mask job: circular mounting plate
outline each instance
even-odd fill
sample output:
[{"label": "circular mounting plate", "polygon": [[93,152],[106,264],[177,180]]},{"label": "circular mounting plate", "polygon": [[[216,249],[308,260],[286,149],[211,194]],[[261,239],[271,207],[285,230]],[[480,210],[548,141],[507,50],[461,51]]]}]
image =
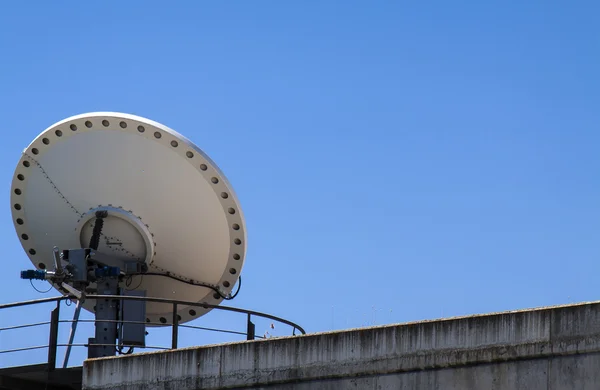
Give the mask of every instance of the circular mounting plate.
[{"label": "circular mounting plate", "polygon": [[[151,273],[166,273],[189,282],[203,282],[219,287],[223,294],[229,293],[237,282],[244,263],[246,248],[246,232],[242,211],[232,188],[219,168],[195,145],[178,133],[159,123],[133,115],[109,112],[99,112],[74,116],[59,122],[46,129],[25,149],[14,174],[11,190],[11,209],[16,231],[23,247],[33,264],[39,269],[52,265],[52,248],[57,245],[61,250],[86,247],[94,220],[92,216],[95,209],[110,210],[103,229],[98,251],[105,254],[145,261]],[[123,288],[147,291],[147,296],[217,304],[223,299],[210,288],[196,286],[164,276],[146,275],[132,277],[120,283]],[[172,323],[172,306],[159,303],[146,303],[147,322],[165,324]],[[178,306],[180,321],[185,322],[204,314],[211,309]],[[94,301],[86,301],[83,308],[94,311]]]}]

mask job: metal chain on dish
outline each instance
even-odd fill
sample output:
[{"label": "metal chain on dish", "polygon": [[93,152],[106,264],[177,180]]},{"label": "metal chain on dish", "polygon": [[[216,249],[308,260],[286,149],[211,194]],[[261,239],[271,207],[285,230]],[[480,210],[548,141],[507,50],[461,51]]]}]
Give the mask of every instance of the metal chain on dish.
[{"label": "metal chain on dish", "polygon": [[66,203],[80,218],[84,215],[78,211],[75,207],[64,195],[50,178],[45,170],[38,161],[27,153],[23,153],[23,155],[37,166],[40,170],[44,176],[58,194]]},{"label": "metal chain on dish", "polygon": [[[46,171],[38,161],[30,155],[24,152],[23,155],[34,164],[36,165],[43,175],[53,188],[55,191],[73,212],[77,215],[79,219],[83,218],[84,214],[78,211],[77,209],[67,198],[60,190],[52,180]],[[140,258],[132,252],[123,247],[119,239],[115,237],[110,237],[106,236],[102,231],[99,235],[104,238],[106,246],[110,248],[113,251],[119,251],[123,252],[128,256],[132,258]],[[109,238],[119,241],[115,243],[110,243]],[[95,226],[91,224],[92,230]],[[118,248],[114,248],[115,245],[120,247]]]}]

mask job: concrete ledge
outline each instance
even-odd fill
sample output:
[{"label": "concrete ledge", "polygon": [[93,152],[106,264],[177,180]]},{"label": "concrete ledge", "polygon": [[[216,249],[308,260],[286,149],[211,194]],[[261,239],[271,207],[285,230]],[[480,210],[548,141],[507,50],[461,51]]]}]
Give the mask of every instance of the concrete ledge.
[{"label": "concrete ledge", "polygon": [[[83,389],[197,389],[258,388],[279,384],[279,388],[299,388],[301,383],[307,384],[307,388],[327,388],[324,381],[338,381],[350,378],[396,376],[442,369],[459,369],[485,364],[499,364],[531,360],[545,360],[600,352],[600,301],[580,304],[448,319],[263,340],[140,354],[129,356],[84,361]],[[545,363],[543,372],[527,370],[528,379],[539,373],[540,377],[530,383],[547,383],[552,374]],[[403,381],[388,378],[382,381],[393,388]],[[523,383],[517,374],[511,374],[518,383]],[[330,388],[344,388],[341,382],[336,385]],[[553,369],[563,370],[558,363]]]}]

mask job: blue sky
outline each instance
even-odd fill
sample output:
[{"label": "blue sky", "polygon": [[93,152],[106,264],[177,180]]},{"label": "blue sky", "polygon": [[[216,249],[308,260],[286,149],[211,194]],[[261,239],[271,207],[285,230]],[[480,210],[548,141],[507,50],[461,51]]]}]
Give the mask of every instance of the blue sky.
[{"label": "blue sky", "polygon": [[[144,116],[163,123],[188,137],[214,159],[236,189],[247,221],[248,253],[243,273],[244,285],[233,304],[294,319],[310,332],[542,306],[597,299],[600,246],[600,152],[600,32],[597,2],[499,1],[407,2],[314,1],[292,2],[192,2],[112,1],[77,3],[16,2],[3,4],[0,13],[0,110],[3,129],[0,158],[0,205],[0,232],[3,238],[3,271],[0,277],[0,303],[57,295],[36,293],[18,274],[30,265],[14,232],[9,207],[9,189],[14,167],[27,144],[49,125],[68,116],[91,111],[120,111]],[[33,332],[0,333],[0,349],[46,343],[46,327]],[[0,326],[48,319],[50,306],[0,315]],[[212,312],[195,324],[243,329],[245,318]],[[0,366],[43,362],[45,351],[0,356]],[[184,333],[181,344],[194,345],[233,340],[228,336],[206,333]],[[168,329],[150,334],[153,344],[168,344]],[[80,341],[91,335],[91,328],[82,325]],[[73,357],[79,363],[86,352],[81,349]],[[269,324],[259,323],[256,330],[262,332]]]}]

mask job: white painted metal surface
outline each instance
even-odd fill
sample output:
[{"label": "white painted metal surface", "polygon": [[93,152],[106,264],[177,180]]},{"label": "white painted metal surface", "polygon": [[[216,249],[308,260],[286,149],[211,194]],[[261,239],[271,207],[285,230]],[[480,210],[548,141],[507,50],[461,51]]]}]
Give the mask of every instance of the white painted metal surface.
[{"label": "white painted metal surface", "polygon": [[[242,211],[232,188],[219,168],[197,147],[178,133],[156,122],[133,115],[108,112],[100,112],[74,116],[53,125],[41,133],[24,151],[15,171],[11,191],[11,206],[14,224],[23,248],[35,266],[39,268],[52,265],[52,249],[55,245],[62,249],[88,247],[94,210],[100,208],[109,209],[98,251],[106,254],[145,260],[150,272],[165,273],[190,281],[209,283],[220,288],[223,293],[229,293],[239,278],[246,252],[246,233]],[[146,289],[148,296],[218,304],[222,299],[209,288],[196,286],[161,276],[134,276],[122,285],[128,289]],[[147,318],[152,322],[171,323],[172,313],[168,305],[147,303]],[[183,323],[205,314],[209,309],[178,307],[178,313]],[[92,311],[94,302],[85,302],[84,309]]]}]

